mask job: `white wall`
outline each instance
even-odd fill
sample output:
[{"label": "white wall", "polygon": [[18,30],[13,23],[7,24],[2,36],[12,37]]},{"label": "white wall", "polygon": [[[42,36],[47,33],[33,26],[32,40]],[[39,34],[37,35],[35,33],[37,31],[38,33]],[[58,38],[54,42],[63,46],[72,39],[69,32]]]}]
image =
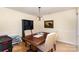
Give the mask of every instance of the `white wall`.
[{"label": "white wall", "polygon": [[78,40],[78,52],[79,50],[79,7],[78,10],[78,38],[77,36]]},{"label": "white wall", "polygon": [[42,18],[45,20],[41,21],[42,25],[44,25],[44,22],[42,21],[47,20],[54,20],[54,29],[49,29],[43,27],[45,26],[42,27],[43,31],[48,32],[50,32],[57,31],[59,35],[59,39],[57,40],[64,42],[72,44],[76,44],[76,39],[75,41],[76,35],[76,20],[75,9],[71,9],[73,10],[68,10],[60,12],[59,12],[52,14],[46,15]]},{"label": "white wall", "polygon": [[[0,33],[13,34],[17,34],[21,35],[22,31],[22,24],[21,20],[23,19],[34,20],[34,28],[33,32],[38,32],[40,30],[36,28],[39,28],[38,25],[37,21],[35,21],[36,17],[34,16],[23,13],[10,9],[6,8],[0,8]],[[25,31],[27,36],[27,34],[30,34],[30,31]],[[36,24],[37,24],[37,25],[36,26]]]}]

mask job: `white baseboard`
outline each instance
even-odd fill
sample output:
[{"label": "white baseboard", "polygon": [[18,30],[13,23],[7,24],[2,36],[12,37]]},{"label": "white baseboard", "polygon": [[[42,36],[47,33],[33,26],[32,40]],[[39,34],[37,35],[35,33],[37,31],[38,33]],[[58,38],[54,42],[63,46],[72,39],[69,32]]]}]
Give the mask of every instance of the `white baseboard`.
[{"label": "white baseboard", "polygon": [[76,43],[70,42],[60,40],[56,40],[63,43],[65,43],[71,45],[76,45]]}]

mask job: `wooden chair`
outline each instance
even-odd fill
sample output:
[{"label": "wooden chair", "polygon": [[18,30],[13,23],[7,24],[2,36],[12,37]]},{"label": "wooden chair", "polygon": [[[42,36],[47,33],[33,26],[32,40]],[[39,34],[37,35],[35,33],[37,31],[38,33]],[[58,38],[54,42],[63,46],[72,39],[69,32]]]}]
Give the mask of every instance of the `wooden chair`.
[{"label": "wooden chair", "polygon": [[37,48],[44,52],[52,51],[56,50],[56,37],[57,37],[56,33],[52,33],[48,34],[46,38],[45,43],[41,44],[42,45],[37,46]]}]

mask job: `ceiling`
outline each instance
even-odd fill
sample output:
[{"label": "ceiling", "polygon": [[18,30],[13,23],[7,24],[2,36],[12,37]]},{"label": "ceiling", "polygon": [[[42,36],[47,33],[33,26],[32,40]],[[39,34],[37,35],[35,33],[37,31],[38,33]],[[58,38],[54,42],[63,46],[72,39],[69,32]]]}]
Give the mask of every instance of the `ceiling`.
[{"label": "ceiling", "polygon": [[[8,8],[18,11],[29,14],[37,16],[39,16],[39,14],[38,7],[8,7]],[[53,13],[62,11],[70,9],[72,9],[72,7],[41,7],[40,12],[41,15],[44,15]]]}]

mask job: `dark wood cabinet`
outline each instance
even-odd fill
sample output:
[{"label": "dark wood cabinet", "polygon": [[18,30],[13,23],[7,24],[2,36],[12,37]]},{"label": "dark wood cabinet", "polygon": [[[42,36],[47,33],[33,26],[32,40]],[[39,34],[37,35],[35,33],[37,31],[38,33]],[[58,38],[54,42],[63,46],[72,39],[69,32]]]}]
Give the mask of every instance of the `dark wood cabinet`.
[{"label": "dark wood cabinet", "polygon": [[10,36],[4,35],[6,36],[0,36],[0,52],[4,52],[2,51],[7,52],[11,52],[12,50],[12,38],[8,37]]}]

